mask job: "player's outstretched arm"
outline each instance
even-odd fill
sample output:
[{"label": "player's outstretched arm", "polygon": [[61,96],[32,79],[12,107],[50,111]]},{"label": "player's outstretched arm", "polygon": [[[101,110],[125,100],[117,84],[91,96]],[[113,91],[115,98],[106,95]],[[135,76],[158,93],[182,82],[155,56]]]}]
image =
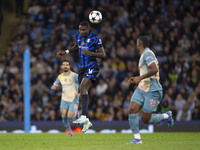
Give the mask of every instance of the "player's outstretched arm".
[{"label": "player's outstretched arm", "polygon": [[59,50],[57,53],[57,55],[58,57],[67,55],[69,52],[73,52],[77,50],[78,50],[78,45],[76,44],[69,49],[62,51],[64,50]]},{"label": "player's outstretched arm", "polygon": [[97,52],[91,52],[86,49],[83,48],[83,55],[89,55],[99,58],[106,58],[106,55],[103,47],[102,47],[98,49],[97,48]]}]

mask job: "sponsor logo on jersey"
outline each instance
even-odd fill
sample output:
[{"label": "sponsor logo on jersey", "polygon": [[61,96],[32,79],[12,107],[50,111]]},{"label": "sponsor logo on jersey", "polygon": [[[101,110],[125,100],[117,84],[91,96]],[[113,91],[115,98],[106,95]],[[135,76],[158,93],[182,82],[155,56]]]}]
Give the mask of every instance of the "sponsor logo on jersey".
[{"label": "sponsor logo on jersey", "polygon": [[81,46],[78,47],[81,48],[89,49],[89,47]]}]

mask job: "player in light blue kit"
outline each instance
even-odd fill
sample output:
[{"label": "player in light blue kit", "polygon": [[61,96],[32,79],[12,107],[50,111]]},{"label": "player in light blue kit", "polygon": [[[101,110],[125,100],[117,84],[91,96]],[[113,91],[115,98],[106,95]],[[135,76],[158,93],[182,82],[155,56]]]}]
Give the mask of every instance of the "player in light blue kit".
[{"label": "player in light blue kit", "polygon": [[75,73],[70,70],[70,65],[69,61],[65,60],[63,60],[62,63],[61,68],[63,71],[64,72],[59,75],[51,88],[52,90],[56,90],[59,86],[60,84],[62,87],[62,94],[60,106],[60,109],[62,117],[62,122],[64,126],[68,131],[69,132],[67,136],[73,136],[71,129],[69,120],[77,117],[78,119],[78,107],[79,103],[78,90],[78,74]]},{"label": "player in light blue kit", "polygon": [[137,114],[140,110],[142,107],[142,121],[145,123],[157,123],[163,120],[167,119],[168,125],[170,128],[173,127],[174,122],[172,118],[172,112],[170,111],[163,114],[157,114],[153,113],[156,111],[158,105],[161,101],[163,96],[163,90],[161,85],[159,82],[159,69],[158,62],[155,55],[149,48],[149,41],[147,37],[146,36],[142,36],[137,39],[137,47],[138,49],[140,54],[139,65],[140,76],[132,77],[129,80],[129,84],[134,83],[139,85],[132,96],[129,109],[129,119],[128,117],[130,127],[132,130],[134,135],[134,139],[130,142],[126,144],[142,144],[141,135],[140,137],[139,130],[139,119]]}]

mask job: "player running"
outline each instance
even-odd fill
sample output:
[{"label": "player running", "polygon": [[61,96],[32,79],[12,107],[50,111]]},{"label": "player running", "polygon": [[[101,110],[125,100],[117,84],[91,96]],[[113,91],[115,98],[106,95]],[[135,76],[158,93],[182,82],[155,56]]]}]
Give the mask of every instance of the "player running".
[{"label": "player running", "polygon": [[82,108],[82,114],[79,119],[73,122],[74,123],[80,124],[84,124],[83,127],[82,131],[83,133],[87,131],[92,125],[93,124],[89,121],[88,114],[88,91],[90,87],[96,80],[96,75],[98,74],[99,68],[99,64],[97,60],[97,58],[105,58],[106,56],[104,49],[102,45],[102,42],[98,35],[93,32],[91,32],[89,24],[87,21],[82,21],[79,26],[79,32],[77,32],[76,37],[76,44],[71,48],[65,51],[58,51],[57,55],[61,56],[69,53],[75,51],[79,50],[79,58],[80,62],[79,67],[79,78],[78,76],[79,82],[80,97]]},{"label": "player running", "polygon": [[76,118],[77,115],[78,117],[78,107],[79,103],[78,90],[78,74],[75,73],[70,70],[70,65],[69,61],[65,60],[63,60],[62,63],[61,68],[63,71],[64,72],[59,75],[51,88],[52,90],[56,90],[59,86],[60,84],[62,87],[62,94],[60,106],[61,116],[62,114],[62,122],[64,126],[67,130],[69,132],[67,136],[73,136],[69,120],[72,119]]},{"label": "player running", "polygon": [[139,64],[140,76],[132,77],[129,79],[129,83],[133,83],[138,84],[137,88],[134,92],[132,96],[129,108],[129,119],[128,117],[130,127],[132,130],[134,135],[134,139],[130,142],[126,144],[142,144],[141,135],[140,137],[139,130],[139,121],[137,113],[139,112],[142,107],[142,121],[145,123],[157,123],[163,120],[167,119],[168,125],[170,128],[173,127],[174,121],[172,118],[172,113],[173,112],[169,111],[163,114],[158,114],[152,113],[156,111],[158,105],[161,101],[163,96],[163,90],[161,85],[159,82],[159,69],[158,62],[155,55],[149,48],[149,41],[147,37],[146,36],[142,36],[137,39],[137,47],[139,51],[140,55]]}]

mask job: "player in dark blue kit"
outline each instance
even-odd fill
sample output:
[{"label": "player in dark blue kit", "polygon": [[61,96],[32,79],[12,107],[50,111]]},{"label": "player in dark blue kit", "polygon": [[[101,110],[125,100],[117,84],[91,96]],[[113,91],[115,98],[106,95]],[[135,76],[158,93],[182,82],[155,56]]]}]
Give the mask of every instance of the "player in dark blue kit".
[{"label": "player in dark blue kit", "polygon": [[79,58],[80,62],[79,67],[79,81],[80,99],[82,107],[82,114],[79,119],[78,119],[72,123],[83,124],[83,128],[82,131],[83,133],[87,131],[92,125],[93,124],[89,121],[88,114],[88,91],[90,87],[96,80],[96,75],[98,74],[99,68],[99,64],[97,58],[105,58],[106,56],[104,49],[102,45],[102,42],[98,35],[90,30],[90,26],[88,22],[86,21],[82,21],[79,26],[79,32],[76,33],[76,44],[72,47],[64,51],[58,51],[58,56],[61,56],[77,50],[79,50]]}]

